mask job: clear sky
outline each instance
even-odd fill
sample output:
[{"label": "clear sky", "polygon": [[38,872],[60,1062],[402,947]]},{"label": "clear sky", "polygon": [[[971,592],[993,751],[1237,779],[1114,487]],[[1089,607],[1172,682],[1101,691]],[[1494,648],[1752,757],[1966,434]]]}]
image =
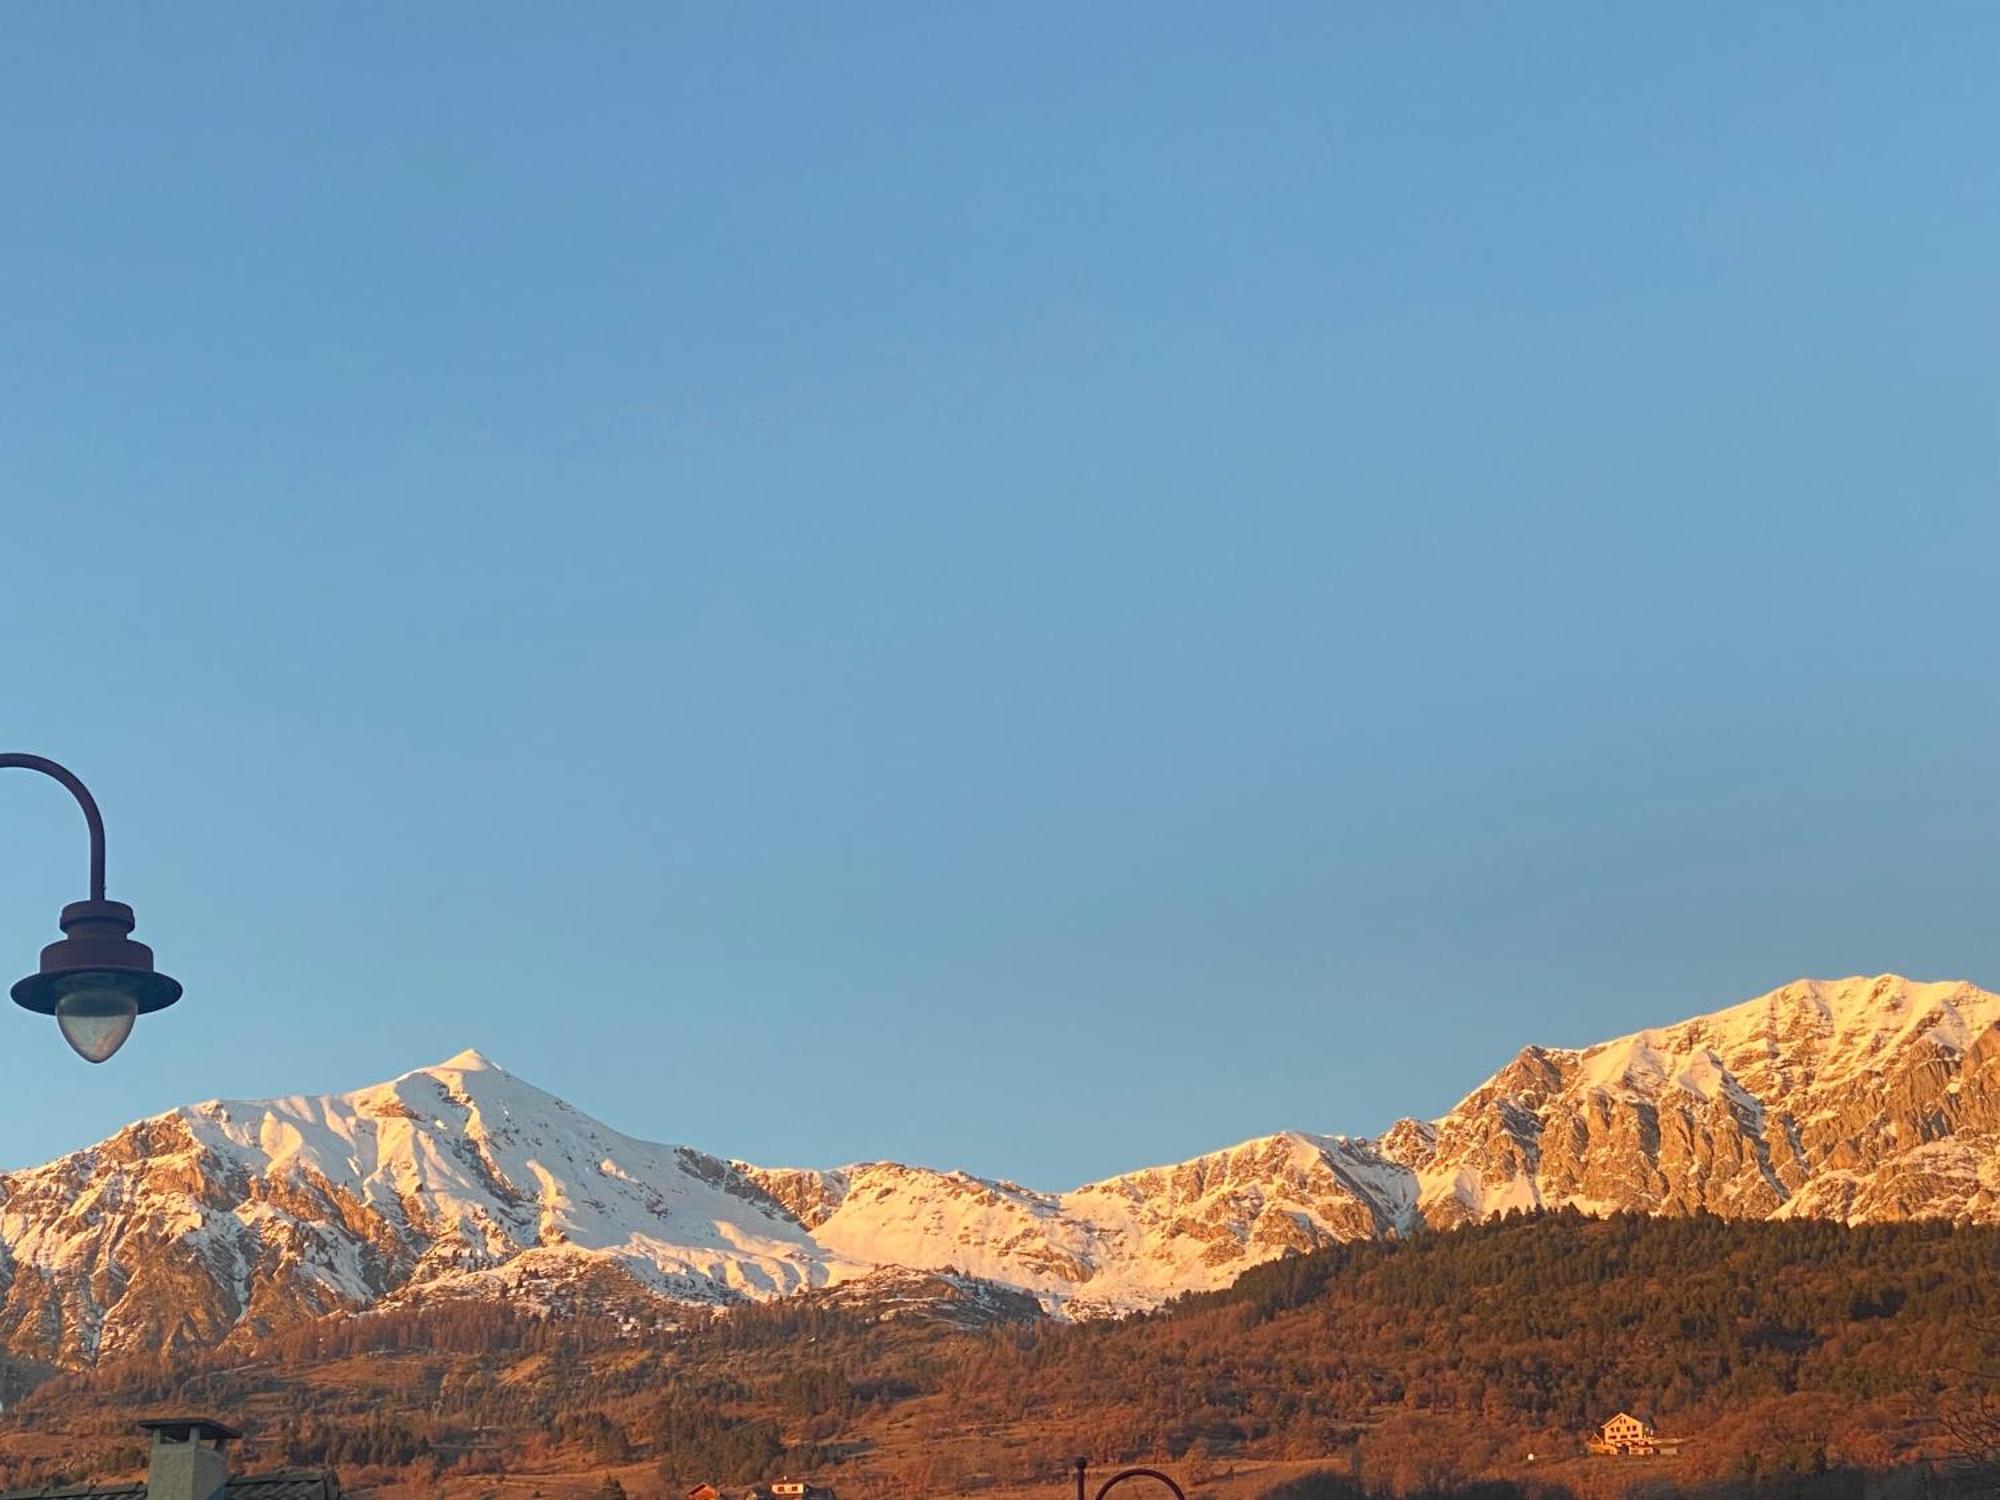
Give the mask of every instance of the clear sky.
[{"label": "clear sky", "polygon": [[[0,1164],[32,1163],[180,1101],[356,1087],[474,1046],[624,1130],[778,1164],[898,1157],[1060,1186],[1285,1127],[1362,1132],[1444,1108],[1527,1041],[1579,1044],[1816,976],[1888,970],[2000,983],[2000,440],[2000,10],[1990,5],[537,5],[86,7],[49,2],[0,10],[0,742],[72,762],[106,805],[112,881],[188,997],[95,1069],[24,1012],[0,1016]],[[0,956],[23,973],[84,880],[81,826],[59,788],[0,772]]]}]

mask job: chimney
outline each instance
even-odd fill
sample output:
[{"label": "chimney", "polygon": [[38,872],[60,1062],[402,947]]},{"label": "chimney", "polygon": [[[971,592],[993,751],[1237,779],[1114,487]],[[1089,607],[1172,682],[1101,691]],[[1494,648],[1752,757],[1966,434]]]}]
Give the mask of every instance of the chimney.
[{"label": "chimney", "polygon": [[200,1418],[175,1418],[144,1421],[138,1425],[152,1435],[146,1489],[147,1500],[222,1500],[227,1477],[226,1444],[240,1435],[222,1424]]}]

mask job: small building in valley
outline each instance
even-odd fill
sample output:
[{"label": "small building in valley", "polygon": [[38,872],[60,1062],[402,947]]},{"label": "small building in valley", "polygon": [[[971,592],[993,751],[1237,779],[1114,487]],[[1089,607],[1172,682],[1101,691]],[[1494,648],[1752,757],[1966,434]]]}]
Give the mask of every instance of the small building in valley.
[{"label": "small building in valley", "polygon": [[1682,1440],[1661,1437],[1652,1421],[1628,1412],[1621,1411],[1601,1425],[1597,1437],[1586,1440],[1586,1447],[1590,1453],[1604,1455],[1647,1456],[1677,1453]]}]

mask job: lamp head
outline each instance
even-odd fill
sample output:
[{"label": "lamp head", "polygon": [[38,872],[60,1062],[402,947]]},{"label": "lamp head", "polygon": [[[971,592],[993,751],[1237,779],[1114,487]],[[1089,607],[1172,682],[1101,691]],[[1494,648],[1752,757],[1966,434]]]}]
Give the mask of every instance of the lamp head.
[{"label": "lamp head", "polygon": [[183,994],[180,983],[155,971],[151,948],[128,937],[134,926],[133,910],[124,903],[98,900],[72,903],[63,909],[59,922],[65,937],[43,948],[39,972],[16,983],[10,991],[15,1002],[28,1010],[55,1016],[66,1041],[86,1060],[102,1063],[115,1053],[129,1035],[137,1016],[173,1005]]}]

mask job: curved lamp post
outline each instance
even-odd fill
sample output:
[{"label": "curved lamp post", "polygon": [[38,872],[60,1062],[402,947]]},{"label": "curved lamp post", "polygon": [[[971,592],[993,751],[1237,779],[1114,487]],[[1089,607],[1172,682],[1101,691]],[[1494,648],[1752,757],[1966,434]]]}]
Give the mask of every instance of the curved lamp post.
[{"label": "curved lamp post", "polygon": [[[1168,1475],[1156,1469],[1147,1467],[1133,1467],[1118,1471],[1105,1480],[1096,1492],[1095,1500],[1104,1500],[1108,1493],[1121,1484],[1137,1480],[1151,1480],[1165,1486],[1179,1500],[1186,1500],[1186,1495],[1181,1486]],[[1077,1458],[1074,1462],[1077,1500],[1085,1500],[1087,1459]]]},{"label": "curved lamp post", "polygon": [[138,1015],[166,1008],[181,998],[182,985],[155,970],[151,948],[130,938],[135,918],[129,905],[105,899],[105,839],[101,816],[92,795],[75,775],[51,760],[30,754],[0,752],[0,768],[24,768],[47,775],[68,789],[82,808],[90,838],[90,898],[64,906],[58,922],[64,937],[42,949],[39,972],[12,985],[13,1001],[30,1011],[55,1016],[65,1041],[81,1056],[95,1064],[108,1060],[128,1038]]}]

